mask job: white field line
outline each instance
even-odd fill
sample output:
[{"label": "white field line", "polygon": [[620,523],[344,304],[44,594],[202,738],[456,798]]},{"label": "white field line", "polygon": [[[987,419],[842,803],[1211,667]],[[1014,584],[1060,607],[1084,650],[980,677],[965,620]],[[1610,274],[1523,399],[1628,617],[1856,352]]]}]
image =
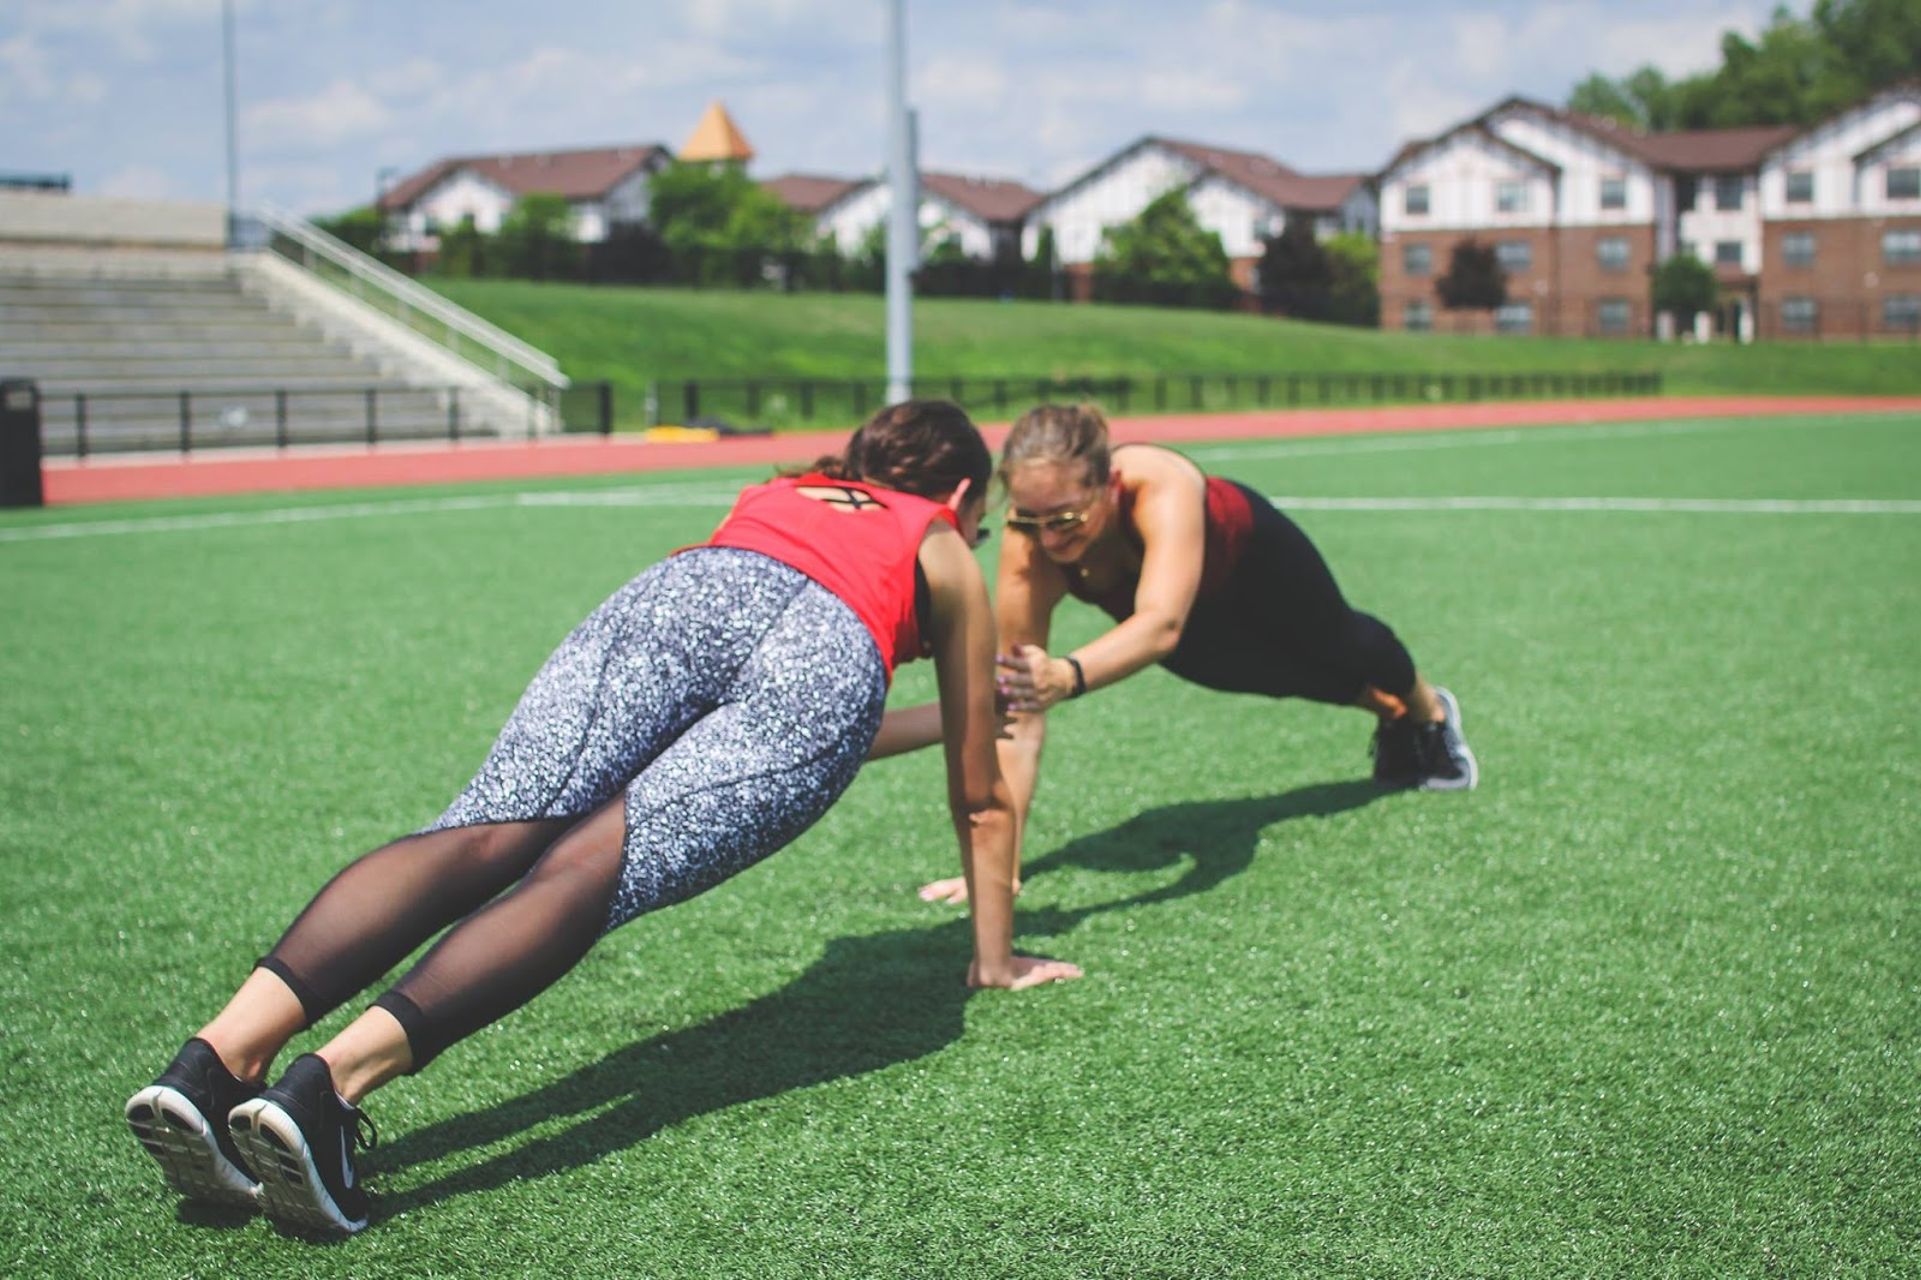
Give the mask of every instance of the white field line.
[{"label": "white field line", "polygon": [[1458,433],[1373,435],[1361,437],[1321,438],[1258,443],[1180,446],[1180,451],[1200,461],[1404,452],[1496,446],[1523,443],[1566,443],[1573,441],[1693,434],[1704,432],[1803,425],[1796,419],[1728,419],[1650,423],[1550,426]]},{"label": "white field line", "polygon": [[1497,511],[1549,512],[1605,512],[1785,515],[1921,515],[1921,500],[1632,498],[1628,497],[1392,497],[1362,498],[1271,496],[1268,501],[1285,510],[1398,512]]},{"label": "white field line", "polygon": [[408,499],[258,510],[0,528],[0,543],[67,539],[109,535],[192,531],[306,523],[335,520],[519,508],[558,507],[643,507],[647,506],[728,507],[738,494],[740,486],[705,484],[562,492],[529,492],[437,498]]},{"label": "white field line", "polygon": [[[543,491],[383,501],[0,528],[0,543],[305,523],[330,520],[527,507],[724,507],[732,502],[741,485],[697,482],[581,491]],[[1579,424],[1429,436],[1375,436],[1190,447],[1183,451],[1201,460],[1374,453],[1672,435],[1745,428],[1795,426],[1794,419],[1728,419],[1604,425]],[[1280,497],[1275,505],[1305,510],[1469,510],[1675,512],[1726,514],[1916,514],[1921,504],[1904,500],[1647,499],[1635,498],[1328,498]]]}]

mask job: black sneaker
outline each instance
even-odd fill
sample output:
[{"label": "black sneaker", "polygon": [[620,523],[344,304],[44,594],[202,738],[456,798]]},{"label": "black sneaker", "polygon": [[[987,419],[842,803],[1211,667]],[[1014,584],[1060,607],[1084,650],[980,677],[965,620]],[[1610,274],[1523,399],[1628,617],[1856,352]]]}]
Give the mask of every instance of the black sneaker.
[{"label": "black sneaker", "polygon": [[1419,786],[1425,790],[1464,790],[1474,788],[1478,781],[1478,763],[1461,732],[1461,715],[1457,700],[1448,690],[1437,686],[1434,692],[1444,711],[1444,721],[1419,726],[1416,731],[1420,760]]},{"label": "black sneaker", "polygon": [[209,1043],[196,1037],[187,1042],[168,1068],[154,1083],[130,1097],[123,1112],[137,1140],[159,1163],[169,1184],[190,1200],[253,1208],[257,1182],[233,1144],[225,1120],[230,1110],[260,1094],[260,1084],[241,1080],[230,1073]]},{"label": "black sneaker", "polygon": [[1373,781],[1382,787],[1400,789],[1413,787],[1422,780],[1422,761],[1416,728],[1410,716],[1405,714],[1391,720],[1383,719],[1377,725],[1371,743],[1373,762]]},{"label": "black sneaker", "polygon": [[354,1161],[354,1148],[375,1146],[378,1136],[363,1112],[343,1101],[336,1092],[327,1062],[316,1054],[297,1057],[276,1085],[234,1108],[228,1120],[235,1144],[261,1180],[257,1197],[262,1210],[277,1223],[301,1231],[355,1233],[368,1226],[370,1203],[360,1184]]}]

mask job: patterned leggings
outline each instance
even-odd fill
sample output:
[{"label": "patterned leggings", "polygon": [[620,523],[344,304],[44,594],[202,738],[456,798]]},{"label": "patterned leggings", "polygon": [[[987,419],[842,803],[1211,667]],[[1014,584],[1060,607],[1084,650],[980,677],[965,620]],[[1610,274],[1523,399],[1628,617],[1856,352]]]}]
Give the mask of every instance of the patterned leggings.
[{"label": "patterned leggings", "polygon": [[261,963],[291,986],[312,1021],[361,990],[449,922],[461,920],[377,1003],[406,1028],[417,1070],[447,1045],[506,1014],[568,971],[601,935],[643,913],[686,899],[747,868],[802,834],[850,784],[878,730],[886,692],[886,674],[872,639],[849,606],[799,572],[755,552],[698,548],[670,558],[628,583],[576,628],[536,675],[475,778],[430,828],[363,856],[332,879]]}]

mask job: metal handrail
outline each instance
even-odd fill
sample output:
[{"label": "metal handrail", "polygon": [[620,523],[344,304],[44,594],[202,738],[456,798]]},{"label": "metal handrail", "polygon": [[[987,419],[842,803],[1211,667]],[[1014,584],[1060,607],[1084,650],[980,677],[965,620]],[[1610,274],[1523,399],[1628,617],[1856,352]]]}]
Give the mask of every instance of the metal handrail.
[{"label": "metal handrail", "polygon": [[[402,274],[305,221],[274,206],[265,205],[254,215],[264,227],[299,244],[306,251],[317,254],[357,279],[368,282],[407,309],[432,319],[447,330],[456,331],[558,391],[571,385],[554,358],[466,311]],[[311,263],[300,263],[311,272]]]}]

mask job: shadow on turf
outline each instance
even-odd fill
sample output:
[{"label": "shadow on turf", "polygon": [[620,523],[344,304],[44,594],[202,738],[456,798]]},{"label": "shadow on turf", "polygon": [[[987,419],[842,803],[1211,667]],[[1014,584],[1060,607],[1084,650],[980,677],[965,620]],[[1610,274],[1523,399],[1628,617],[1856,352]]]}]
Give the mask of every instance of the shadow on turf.
[{"label": "shadow on turf", "polygon": [[1390,793],[1368,780],[1355,780],[1314,785],[1273,796],[1176,804],[1145,811],[1112,828],[1075,839],[1023,868],[1026,883],[1067,868],[1136,874],[1192,863],[1186,873],[1174,883],[1137,895],[1087,907],[1023,909],[1018,922],[1022,935],[1054,935],[1073,928],[1086,918],[1108,911],[1151,905],[1206,892],[1250,866],[1265,829],[1281,821],[1306,817],[1325,817],[1352,810]]},{"label": "shadow on turf", "polygon": [[[581,1117],[564,1129],[413,1189],[377,1199],[375,1213],[385,1219],[458,1196],[582,1167],[691,1117],[927,1056],[960,1038],[968,992],[960,981],[972,935],[960,917],[934,927],[831,940],[820,960],[788,986],[704,1023],[629,1045],[562,1079],[488,1110],[455,1117],[384,1144],[368,1158],[370,1173],[439,1160],[461,1150],[492,1145],[530,1127]],[[1144,872],[1192,859],[1192,867],[1177,882],[1137,895],[1086,906],[1022,912],[1022,934],[1056,936],[1095,914],[1176,899],[1211,889],[1250,865],[1265,827],[1286,819],[1330,815],[1356,808],[1383,794],[1369,782],[1316,785],[1272,797],[1179,804],[1148,811],[1102,832],[1077,839],[1029,865],[1029,879],[1070,866],[1110,872]]]}]

